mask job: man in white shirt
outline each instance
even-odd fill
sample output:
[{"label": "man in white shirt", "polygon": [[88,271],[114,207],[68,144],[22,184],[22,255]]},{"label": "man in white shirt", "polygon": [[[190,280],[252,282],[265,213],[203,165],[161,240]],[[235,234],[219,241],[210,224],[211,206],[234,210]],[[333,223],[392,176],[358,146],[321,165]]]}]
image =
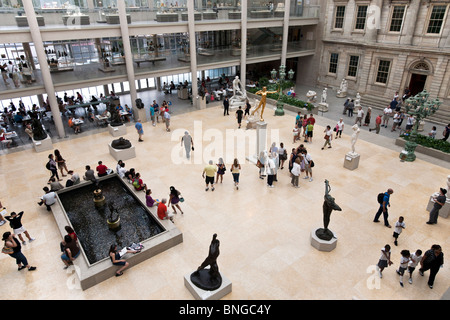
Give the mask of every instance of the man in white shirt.
[{"label": "man in white shirt", "polygon": [[164,113],[164,118],[166,126],[166,131],[170,132],[170,119],[171,117],[168,111],[166,110]]},{"label": "man in white shirt", "polygon": [[389,119],[391,115],[392,111],[393,110],[389,107],[386,107],[383,111],[383,120],[382,127],[385,126],[383,127],[387,128]]},{"label": "man in white shirt", "polygon": [[364,114],[364,112],[361,106],[358,108],[357,115],[355,123],[356,125],[359,121],[359,125],[362,126],[362,121]]},{"label": "man in white shirt", "polygon": [[45,193],[43,197],[42,195],[41,202],[37,203],[40,205],[45,204],[47,208],[48,212],[49,211],[51,210],[50,206],[54,204],[56,201],[56,193],[52,191],[47,187],[44,187],[43,189]]}]

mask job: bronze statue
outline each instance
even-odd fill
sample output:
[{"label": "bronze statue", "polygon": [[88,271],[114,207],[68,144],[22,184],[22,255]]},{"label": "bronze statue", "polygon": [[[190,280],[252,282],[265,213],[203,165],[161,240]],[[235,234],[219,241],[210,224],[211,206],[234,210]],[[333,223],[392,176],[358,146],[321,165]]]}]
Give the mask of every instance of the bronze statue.
[{"label": "bronze statue", "polygon": [[34,118],[32,121],[32,125],[33,139],[36,141],[43,140],[47,138],[47,133],[43,127],[41,123],[38,119]]},{"label": "bronze statue", "polygon": [[118,110],[113,106],[112,105],[110,109],[111,116],[110,125],[113,126],[121,126],[123,123],[123,121],[120,114],[119,110]]},{"label": "bronze statue", "polygon": [[277,93],[277,91],[267,91],[267,87],[264,86],[263,88],[255,93],[257,95],[261,95],[261,99],[259,104],[252,112],[252,116],[261,106],[262,108],[260,114],[260,121],[262,122],[264,121],[263,116],[264,111],[266,104],[266,98],[267,94],[270,94]]},{"label": "bronze statue", "polygon": [[130,141],[121,137],[118,139],[116,139],[112,141],[111,146],[112,148],[117,149],[127,149],[132,147],[130,146],[132,146]]},{"label": "bronze statue", "polygon": [[[214,234],[209,248],[209,253],[207,257],[197,270],[191,274],[191,281],[198,287],[204,290],[210,290],[210,291],[218,289],[222,285],[222,280],[217,263],[217,258],[221,252],[219,250],[220,242],[217,238],[217,234]],[[208,271],[204,269],[208,266],[211,268]]]},{"label": "bronze statue", "polygon": [[331,187],[329,185],[329,181],[325,179],[325,191],[323,207],[323,218],[324,228],[319,228],[316,232],[316,234],[320,239],[328,241],[332,239],[334,235],[328,228],[330,220],[331,213],[333,210],[342,211],[342,209],[335,203],[335,199],[328,193],[331,191]]}]

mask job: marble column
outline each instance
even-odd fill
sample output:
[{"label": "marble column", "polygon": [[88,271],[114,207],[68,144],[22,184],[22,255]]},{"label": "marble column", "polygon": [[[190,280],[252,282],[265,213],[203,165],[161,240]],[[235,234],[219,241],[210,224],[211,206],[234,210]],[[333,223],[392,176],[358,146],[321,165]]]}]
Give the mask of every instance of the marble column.
[{"label": "marble column", "polygon": [[240,78],[243,89],[245,89],[246,85],[246,64],[247,44],[247,15],[242,13],[247,11],[247,1],[242,1],[241,8],[241,49]]},{"label": "marble column", "polygon": [[407,45],[412,45],[412,41],[414,36],[415,28],[417,23],[418,15],[420,7],[421,0],[411,0],[409,5],[406,6],[405,16],[401,34],[400,39],[400,44]]},{"label": "marble column", "polygon": [[283,25],[283,33],[282,44],[281,61],[281,65],[286,65],[287,47],[288,42],[289,24],[290,4],[290,0],[285,0],[284,18]]},{"label": "marble column", "polygon": [[200,106],[197,99],[198,95],[197,71],[196,41],[195,28],[194,1],[187,1],[188,19],[189,44],[190,52],[191,75],[192,81],[191,80],[192,89],[192,102],[194,107]]},{"label": "marble column", "polygon": [[120,23],[121,35],[125,57],[126,69],[130,90],[130,95],[133,113],[136,122],[139,118],[142,122],[146,122],[147,120],[145,112],[145,108],[139,110],[136,106],[137,93],[134,73],[133,60],[131,45],[129,39],[129,34],[125,1],[117,1]]},{"label": "marble column", "polygon": [[34,44],[38,60],[41,67],[41,73],[46,93],[47,93],[49,102],[55,125],[59,138],[63,138],[66,137],[61,115],[58,104],[54,87],[46,56],[42,38],[38,24],[32,1],[22,1],[29,26],[32,40]]}]

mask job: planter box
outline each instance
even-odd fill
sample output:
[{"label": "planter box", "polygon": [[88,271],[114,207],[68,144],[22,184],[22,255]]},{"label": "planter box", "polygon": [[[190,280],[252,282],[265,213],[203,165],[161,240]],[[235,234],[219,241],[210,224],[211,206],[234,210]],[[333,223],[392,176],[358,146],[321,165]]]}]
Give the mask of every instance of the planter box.
[{"label": "planter box", "polygon": [[[418,144],[415,150],[417,152],[445,161],[450,162],[450,154],[448,153],[443,152],[436,149],[425,147]],[[402,138],[398,138],[395,140],[395,144],[399,146],[404,147],[405,145],[405,140]]]}]

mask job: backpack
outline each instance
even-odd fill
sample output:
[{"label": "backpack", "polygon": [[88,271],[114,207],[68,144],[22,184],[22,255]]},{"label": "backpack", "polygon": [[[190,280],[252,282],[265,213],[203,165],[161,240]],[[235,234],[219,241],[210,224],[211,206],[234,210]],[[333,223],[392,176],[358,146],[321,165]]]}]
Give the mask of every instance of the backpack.
[{"label": "backpack", "polygon": [[383,202],[385,193],[379,193],[377,197],[377,200],[379,204],[382,204]]},{"label": "backpack", "polygon": [[50,162],[49,160],[46,164],[46,168],[49,170],[51,170]]}]

